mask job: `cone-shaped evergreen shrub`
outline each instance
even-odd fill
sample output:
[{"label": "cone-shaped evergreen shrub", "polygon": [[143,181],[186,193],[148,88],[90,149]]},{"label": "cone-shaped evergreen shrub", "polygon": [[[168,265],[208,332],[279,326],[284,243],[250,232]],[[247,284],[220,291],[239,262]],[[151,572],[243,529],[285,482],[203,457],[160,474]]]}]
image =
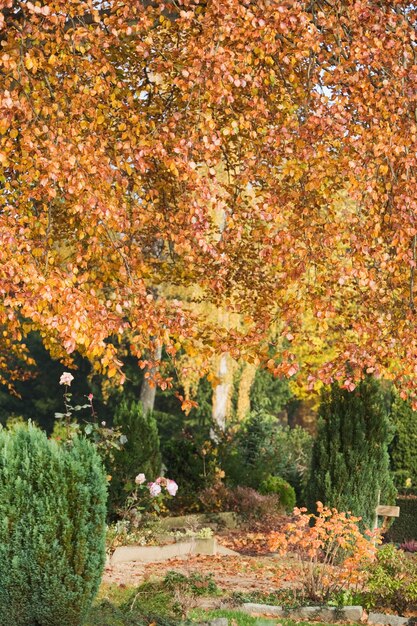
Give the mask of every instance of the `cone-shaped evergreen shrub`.
[{"label": "cone-shaped evergreen shrub", "polygon": [[110,483],[110,510],[113,517],[118,507],[123,505],[129,492],[135,487],[134,480],[138,473],[144,473],[148,480],[153,480],[159,475],[161,468],[161,460],[159,436],[156,420],[151,413],[143,414],[141,403],[123,399],[118,406],[115,413],[113,425],[121,429],[123,435],[127,436],[127,441],[122,450],[114,452],[114,458],[109,469],[112,479]]},{"label": "cone-shaped evergreen shrub", "polygon": [[40,429],[30,424],[9,430],[0,430],[0,626],[81,626],[97,592],[105,560],[105,525],[107,480],[101,461],[92,444],[83,439],[75,439],[71,445],[65,446],[48,439]]},{"label": "cone-shaped evergreen shrub", "polygon": [[355,515],[362,517],[364,527],[372,527],[379,494],[381,504],[395,504],[395,490],[389,468],[388,444],[393,436],[389,420],[389,402],[376,379],[367,377],[351,392],[334,384],[323,395],[319,411],[318,433],[313,449],[311,474],[307,490],[309,507],[315,511],[315,501],[321,501],[327,506],[336,508],[340,511],[350,511]]}]

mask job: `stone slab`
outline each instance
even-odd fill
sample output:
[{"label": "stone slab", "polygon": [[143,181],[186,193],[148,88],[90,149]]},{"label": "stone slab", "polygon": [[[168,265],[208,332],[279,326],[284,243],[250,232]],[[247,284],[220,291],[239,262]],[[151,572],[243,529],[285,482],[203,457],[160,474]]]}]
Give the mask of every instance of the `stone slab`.
[{"label": "stone slab", "polygon": [[408,623],[410,619],[396,615],[379,613],[374,613],[370,612],[368,616],[368,624],[378,624],[390,626],[402,626]]},{"label": "stone slab", "polygon": [[216,531],[223,528],[230,529],[235,529],[237,526],[237,515],[232,512],[221,512],[217,513],[207,513],[193,514],[182,516],[162,518],[159,521],[161,528],[166,531],[169,531],[177,529],[190,529],[188,528],[199,529],[205,527],[210,527]]},{"label": "stone slab", "polygon": [[223,617],[224,618],[221,617],[210,620],[209,625],[210,626],[228,626],[228,619]]},{"label": "stone slab", "polygon": [[352,605],[354,606],[347,606],[343,607],[342,612],[345,620],[354,622],[358,622],[362,621],[364,612],[362,606],[358,606]]},{"label": "stone slab", "polygon": [[210,555],[214,555],[218,553],[217,541],[214,537],[207,539],[198,539],[186,541],[160,546],[125,546],[117,547],[110,560],[111,565],[118,563],[137,561],[144,563],[149,563],[163,561],[173,558],[184,557],[197,554]]},{"label": "stone slab", "polygon": [[278,606],[270,605],[254,603],[244,603],[241,609],[245,612],[251,614],[273,615],[276,616],[283,617],[285,612],[282,606]]},{"label": "stone slab", "polygon": [[[287,617],[292,619],[309,620],[318,620],[330,622],[341,621],[348,621],[357,622],[361,621],[363,614],[363,608],[359,606],[333,607],[310,606],[294,608],[294,609],[277,606],[253,603],[244,603],[243,610],[248,613],[253,614],[272,615],[280,617]],[[391,626],[401,626],[399,623]]]}]

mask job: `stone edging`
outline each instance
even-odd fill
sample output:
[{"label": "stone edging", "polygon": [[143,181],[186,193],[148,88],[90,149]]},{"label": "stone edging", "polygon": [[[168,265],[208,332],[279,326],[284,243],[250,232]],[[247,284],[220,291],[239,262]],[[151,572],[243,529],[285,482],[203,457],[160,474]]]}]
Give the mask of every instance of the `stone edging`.
[{"label": "stone edging", "polygon": [[281,618],[304,619],[308,620],[315,619],[330,622],[344,621],[355,622],[359,622],[371,624],[380,624],[386,626],[403,626],[412,621],[407,618],[396,615],[370,612],[367,616],[362,607],[358,606],[332,607],[309,606],[290,609],[279,606],[251,603],[246,603],[242,605],[242,610],[250,614],[255,614],[268,615]]}]

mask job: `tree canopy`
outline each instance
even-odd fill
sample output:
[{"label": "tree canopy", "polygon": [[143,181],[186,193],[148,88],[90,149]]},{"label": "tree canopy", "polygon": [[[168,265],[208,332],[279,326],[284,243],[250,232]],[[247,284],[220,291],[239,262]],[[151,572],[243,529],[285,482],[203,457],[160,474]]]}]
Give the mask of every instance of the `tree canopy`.
[{"label": "tree canopy", "polygon": [[[272,373],[291,376],[299,369],[297,346],[307,345],[311,354],[318,350],[315,339],[330,345],[329,358],[311,371],[310,381],[338,379],[349,389],[364,370],[397,379],[405,392],[413,392],[417,345],[415,329],[417,78],[417,7],[401,0],[311,0],[305,1],[195,0],[155,3],[138,0],[1,0],[0,5],[0,321],[3,330],[0,363],[3,372],[17,372],[13,354],[24,357],[24,336],[32,329],[40,330],[47,348],[59,358],[77,350],[110,376],[119,374],[118,343],[126,340],[143,366],[159,344],[171,355],[224,353],[264,364]],[[215,322],[195,301],[216,306],[222,313]]]}]

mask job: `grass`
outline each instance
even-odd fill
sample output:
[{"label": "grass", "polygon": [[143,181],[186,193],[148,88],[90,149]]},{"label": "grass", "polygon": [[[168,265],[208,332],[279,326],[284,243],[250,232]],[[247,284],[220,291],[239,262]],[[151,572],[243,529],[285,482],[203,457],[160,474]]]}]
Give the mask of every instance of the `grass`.
[{"label": "grass", "polygon": [[195,607],[197,597],[218,595],[219,591],[211,576],[192,574],[188,576],[175,572],[168,572],[164,579],[146,581],[136,588],[124,588],[108,585],[101,588],[99,596],[91,611],[85,626],[142,626],[153,623],[157,626],[171,626],[184,620],[191,608]]},{"label": "grass", "polygon": [[[297,622],[287,619],[272,619],[254,617],[238,609],[230,610],[207,610],[199,608],[193,608],[193,602],[197,596],[218,595],[218,590],[210,577],[195,575],[188,577],[170,571],[163,580],[149,580],[135,589],[131,588],[123,588],[113,585],[103,586],[87,621],[85,626],[148,626],[152,624],[156,626],[177,626],[186,624],[190,626],[222,617],[227,618],[230,624],[237,626],[308,626],[313,622]],[[331,626],[323,623],[314,622],[314,626]]]}]

